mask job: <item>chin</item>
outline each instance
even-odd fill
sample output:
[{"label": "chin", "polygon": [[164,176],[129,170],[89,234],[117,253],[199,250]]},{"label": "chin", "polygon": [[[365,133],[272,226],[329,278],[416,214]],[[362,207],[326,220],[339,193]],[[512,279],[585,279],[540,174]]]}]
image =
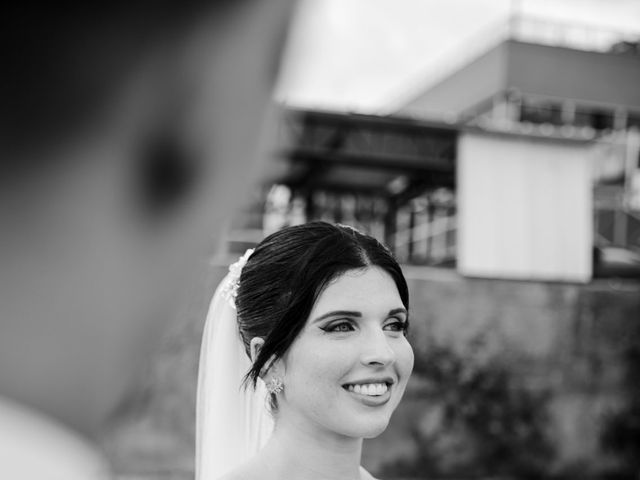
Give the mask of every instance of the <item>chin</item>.
[{"label": "chin", "polygon": [[371,439],[377,437],[385,431],[389,423],[390,419],[390,415],[378,416],[362,416],[365,418],[353,419],[349,422],[345,422],[340,425],[342,433],[350,437]]},{"label": "chin", "polygon": [[371,429],[363,435],[362,434],[362,438],[369,439],[375,438],[382,434],[386,429],[388,425],[387,421],[384,425],[378,428],[373,428]]}]

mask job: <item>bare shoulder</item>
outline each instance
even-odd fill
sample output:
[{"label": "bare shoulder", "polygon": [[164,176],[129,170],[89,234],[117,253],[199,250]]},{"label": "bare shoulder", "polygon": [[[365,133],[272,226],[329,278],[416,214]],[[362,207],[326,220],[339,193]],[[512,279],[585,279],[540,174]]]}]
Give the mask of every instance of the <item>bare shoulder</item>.
[{"label": "bare shoulder", "polygon": [[232,473],[227,473],[227,474],[217,478],[214,480],[240,480],[243,478],[236,475],[236,472],[230,472]]},{"label": "bare shoulder", "polygon": [[[215,480],[257,480],[265,477],[261,476],[259,471],[250,464],[244,466],[234,470]],[[362,467],[360,467],[361,480],[378,480],[377,478],[370,474],[367,470]]]},{"label": "bare shoulder", "polygon": [[223,476],[216,479],[214,480],[244,480],[244,477],[240,476],[235,471],[226,474]]},{"label": "bare shoulder", "polygon": [[228,473],[223,476],[215,480],[254,480],[255,478],[256,477],[251,477],[246,475],[239,471],[235,471]]},{"label": "bare shoulder", "polygon": [[214,480],[257,480],[262,478],[257,469],[249,462],[229,472],[223,476]]},{"label": "bare shoulder", "polygon": [[249,472],[245,472],[241,470],[235,470],[230,472],[223,476],[216,479],[217,480],[254,480],[259,477],[250,476]]},{"label": "bare shoulder", "polygon": [[362,467],[360,467],[361,480],[378,480],[378,479],[372,476],[367,470]]}]

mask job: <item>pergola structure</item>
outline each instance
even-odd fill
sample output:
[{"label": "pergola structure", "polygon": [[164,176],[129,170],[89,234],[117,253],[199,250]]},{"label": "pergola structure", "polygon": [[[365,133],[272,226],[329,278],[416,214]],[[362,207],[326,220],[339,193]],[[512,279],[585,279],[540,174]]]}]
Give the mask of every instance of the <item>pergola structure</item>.
[{"label": "pergola structure", "polygon": [[[451,125],[407,118],[302,110],[288,110],[283,117],[279,156],[288,162],[288,167],[279,180],[297,190],[330,189],[396,195],[415,189],[445,186],[450,188],[454,186],[454,172],[457,128]],[[406,177],[405,186],[399,192],[392,182],[400,176]]]},{"label": "pergola structure", "polygon": [[[455,185],[455,169],[458,128],[450,124],[407,118],[289,109],[284,114],[280,127],[277,157],[281,160],[275,182],[288,186],[295,195],[305,199],[306,219],[327,218],[325,206],[318,204],[317,195],[330,195],[336,204],[328,207],[335,211],[329,217],[332,221],[357,222],[364,217],[383,223],[379,233],[388,245],[395,246],[399,232],[414,227],[413,213],[409,213],[405,222],[398,222],[398,212],[411,201],[421,196],[426,200],[432,192],[444,189],[453,192]],[[358,212],[349,217],[340,204],[342,198],[352,198],[353,210]],[[363,206],[362,197],[374,207]],[[412,245],[406,245],[410,258]]]}]

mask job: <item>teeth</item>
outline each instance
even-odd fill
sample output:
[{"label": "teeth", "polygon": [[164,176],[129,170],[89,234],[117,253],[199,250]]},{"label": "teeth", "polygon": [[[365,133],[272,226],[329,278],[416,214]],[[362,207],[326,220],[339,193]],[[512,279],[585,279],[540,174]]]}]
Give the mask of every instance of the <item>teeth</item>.
[{"label": "teeth", "polygon": [[348,385],[348,391],[364,395],[373,396],[378,396],[382,395],[386,393],[388,389],[387,383],[374,383],[372,384],[364,384]]}]

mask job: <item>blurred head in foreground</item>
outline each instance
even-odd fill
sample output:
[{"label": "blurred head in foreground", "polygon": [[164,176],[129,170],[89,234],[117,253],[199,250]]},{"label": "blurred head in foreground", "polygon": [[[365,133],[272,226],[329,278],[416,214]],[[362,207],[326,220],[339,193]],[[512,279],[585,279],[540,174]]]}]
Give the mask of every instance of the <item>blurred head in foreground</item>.
[{"label": "blurred head in foreground", "polygon": [[4,71],[0,87],[0,363],[0,393],[45,411],[89,435],[96,434],[104,420],[135,381],[165,322],[172,318],[173,295],[188,276],[195,259],[204,258],[221,221],[239,204],[256,170],[260,133],[286,34],[292,1],[229,0],[172,2],[131,1],[121,6],[18,6],[4,9],[0,27]]}]

